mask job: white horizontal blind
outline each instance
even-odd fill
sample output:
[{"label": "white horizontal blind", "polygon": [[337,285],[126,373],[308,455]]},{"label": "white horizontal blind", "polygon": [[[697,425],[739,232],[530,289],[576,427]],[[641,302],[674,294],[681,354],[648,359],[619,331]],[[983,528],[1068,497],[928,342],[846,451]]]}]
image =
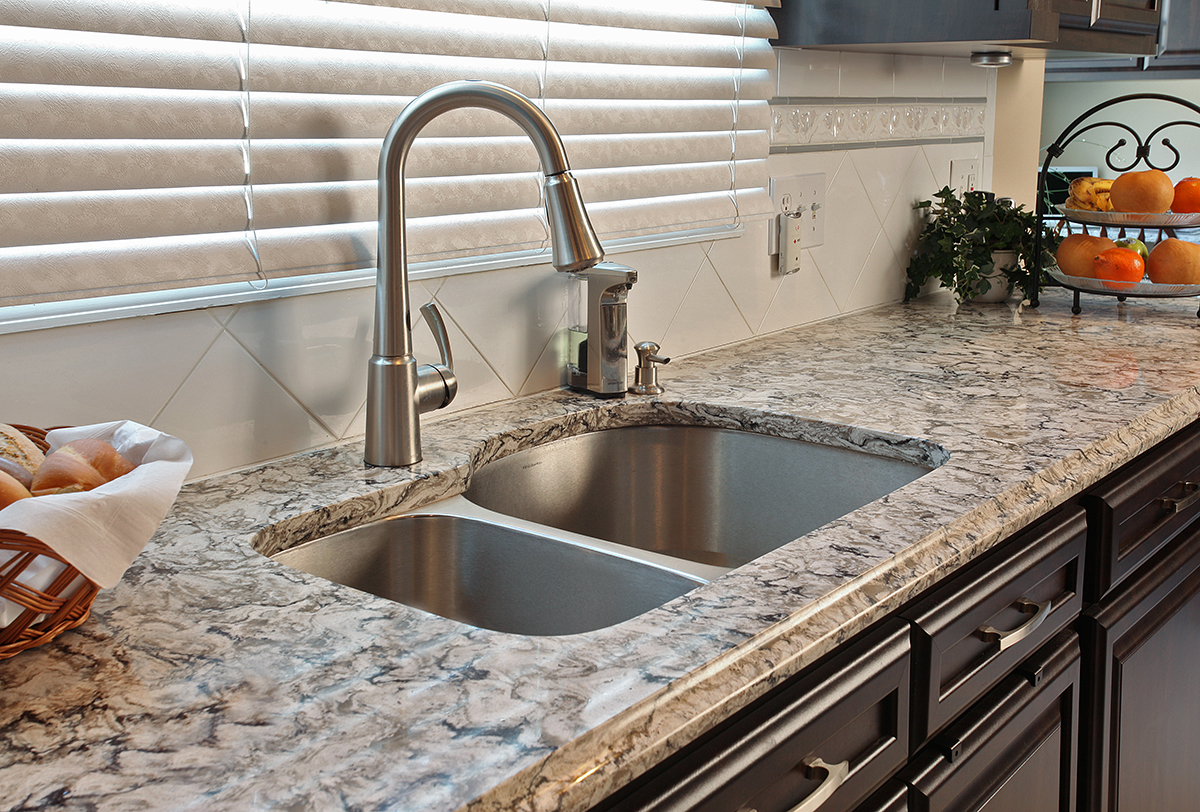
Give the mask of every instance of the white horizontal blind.
[{"label": "white horizontal blind", "polygon": [[[507,84],[542,104],[566,142],[567,152],[601,239],[725,224],[768,211],[765,167],[774,27],[767,12],[722,0],[455,0],[66,0],[5,0],[0,10],[0,224],[0,305],[372,267],[375,259],[377,153],[389,124],[412,97],[444,81],[480,77]],[[416,261],[544,248],[547,242],[536,153],[516,126],[494,112],[460,109],[427,125],[409,156],[406,182],[410,257]]]}]

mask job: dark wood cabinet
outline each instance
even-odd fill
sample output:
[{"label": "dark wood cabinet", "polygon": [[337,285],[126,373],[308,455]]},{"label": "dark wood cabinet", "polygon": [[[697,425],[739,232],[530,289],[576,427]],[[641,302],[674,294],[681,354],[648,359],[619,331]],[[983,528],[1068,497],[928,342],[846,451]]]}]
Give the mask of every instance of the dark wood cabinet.
[{"label": "dark wood cabinet", "polygon": [[820,812],[849,812],[903,765],[908,756],[909,644],[906,623],[894,621],[872,631],[825,662],[774,689],[752,705],[599,805],[596,810],[663,812],[734,812],[742,809],[769,812],[820,808]]},{"label": "dark wood cabinet", "polygon": [[1080,611],[1087,528],[1085,511],[1069,505],[1012,538],[995,552],[941,585],[901,615],[912,622],[914,686],[912,740],[913,750],[957,716],[1048,639],[1075,620]]},{"label": "dark wood cabinet", "polygon": [[1200,769],[1196,769],[1200,745],[1200,525],[1193,525],[1125,584],[1081,617],[1079,626],[1084,648],[1085,683],[1082,745],[1081,795],[1085,812],[1194,812],[1200,808]]},{"label": "dark wood cabinet", "polygon": [[1079,644],[1075,632],[1064,631],[1026,661],[968,711],[964,713],[917,754],[899,777],[910,786],[908,812],[1074,812],[1076,805],[1077,730],[1079,701]]}]

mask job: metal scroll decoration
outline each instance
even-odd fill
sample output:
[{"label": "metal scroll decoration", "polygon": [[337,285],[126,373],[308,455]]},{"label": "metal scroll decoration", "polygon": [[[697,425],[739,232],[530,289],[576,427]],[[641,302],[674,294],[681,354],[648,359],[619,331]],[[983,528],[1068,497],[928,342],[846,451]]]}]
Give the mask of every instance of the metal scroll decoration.
[{"label": "metal scroll decoration", "polygon": [[[1166,172],[1178,166],[1181,157],[1179,151],[1165,135],[1160,142],[1171,157],[1170,163],[1157,164],[1151,154],[1155,139],[1165,130],[1179,126],[1200,127],[1200,121],[1182,119],[1159,125],[1144,140],[1139,133],[1127,124],[1116,121],[1096,121],[1080,126],[1097,113],[1119,103],[1137,100],[1159,100],[1183,106],[1200,115],[1200,106],[1187,100],[1170,95],[1155,93],[1139,93],[1116,97],[1092,107],[1072,121],[1046,149],[1047,154],[1038,177],[1039,198],[1044,198],[1048,174],[1053,161],[1061,156],[1069,145],[1086,132],[1105,127],[1111,127],[1127,132],[1135,145],[1135,156],[1130,164],[1116,164],[1118,150],[1130,144],[1129,138],[1121,137],[1105,155],[1105,162],[1110,170],[1120,173],[1129,171],[1144,163],[1147,168]],[[1042,275],[1042,260],[1043,214],[1039,206],[1037,233],[1035,239],[1035,269],[1029,280],[1026,297],[1034,308],[1038,305],[1038,296]]]}]

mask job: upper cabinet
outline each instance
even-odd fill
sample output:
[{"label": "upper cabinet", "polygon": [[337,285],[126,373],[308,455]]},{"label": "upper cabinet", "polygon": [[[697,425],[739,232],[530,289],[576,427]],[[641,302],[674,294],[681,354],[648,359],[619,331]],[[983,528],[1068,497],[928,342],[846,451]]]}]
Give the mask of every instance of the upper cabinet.
[{"label": "upper cabinet", "polygon": [[783,0],[780,8],[771,10],[779,31],[778,46],[965,56],[977,51],[1006,50],[1017,56],[1044,56],[1050,51],[1086,52],[1093,54],[1155,55],[1164,0],[888,0]]},{"label": "upper cabinet", "polygon": [[[1056,60],[1047,63],[1046,77],[1048,81],[1120,79],[1161,78],[1200,78],[1200,0],[1162,0],[1159,44],[1155,55],[1116,57],[1099,60]],[[1105,4],[1115,4],[1117,0],[1105,0]]]}]

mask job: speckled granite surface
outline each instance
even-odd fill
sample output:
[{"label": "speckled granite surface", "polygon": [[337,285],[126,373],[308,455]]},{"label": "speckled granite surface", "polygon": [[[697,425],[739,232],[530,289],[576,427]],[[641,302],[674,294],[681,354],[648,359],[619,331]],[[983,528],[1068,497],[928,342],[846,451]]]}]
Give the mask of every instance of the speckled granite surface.
[{"label": "speckled granite surface", "polygon": [[[1200,415],[1200,325],[1193,300],[1116,301],[1090,298],[1081,317],[1071,317],[1067,297],[1049,292],[1036,312],[1012,304],[956,307],[945,297],[881,309],[674,361],[661,372],[666,394],[607,403],[559,391],[423,423],[425,460],[411,471],[368,469],[361,464],[361,443],[324,450],[187,486],[170,517],[119,585],[98,597],[91,621],[47,646],[0,663],[0,809],[149,809],[580,810],[957,567]],[[921,439],[920,443],[884,442],[883,452],[946,463],[886,497],[640,617],[600,631],[561,637],[524,637],[476,629],[322,581],[269,561],[252,549],[280,547],[462,491],[471,467],[518,448],[587,429],[664,421],[734,426],[849,445],[876,443],[875,432]]]}]

